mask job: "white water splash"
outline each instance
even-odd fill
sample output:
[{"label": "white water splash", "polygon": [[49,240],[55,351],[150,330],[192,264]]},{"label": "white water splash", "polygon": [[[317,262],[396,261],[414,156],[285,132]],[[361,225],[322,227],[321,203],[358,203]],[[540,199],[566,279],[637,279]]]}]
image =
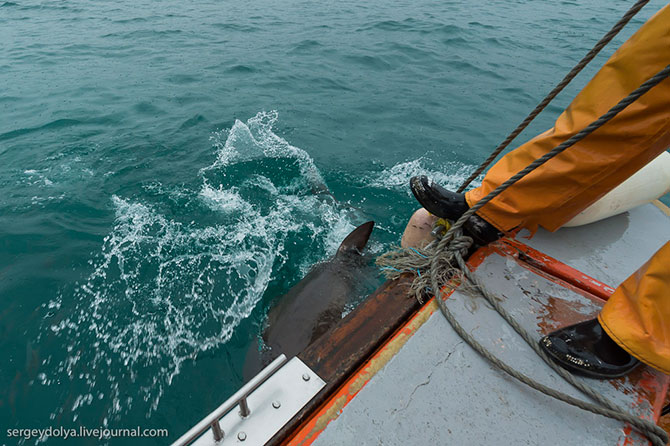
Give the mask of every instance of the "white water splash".
[{"label": "white water splash", "polygon": [[295,159],[300,165],[302,176],[314,185],[319,185],[325,189],[325,182],[310,156],[303,150],[293,146],[273,132],[273,127],[278,118],[277,111],[261,112],[244,123],[237,119],[230,130],[217,132],[210,138],[217,149],[217,159],[214,164],[201,170],[201,173],[214,169],[219,169],[231,164],[251,159],[268,158],[284,158]]},{"label": "white water splash", "polygon": [[[116,210],[115,228],[105,239],[94,273],[76,290],[76,296],[81,304],[76,314],[51,327],[52,331],[74,339],[83,331],[96,340],[92,346],[79,345],[57,371],[74,376],[81,360],[97,371],[96,378],[87,381],[92,390],[102,377],[101,388],[111,387],[111,415],[120,414],[132,402],[122,399],[119,390],[131,383],[140,386],[143,399],[150,403],[149,413],[156,408],[165,386],[169,386],[185,360],[227,341],[240,321],[249,315],[267,287],[273,268],[279,258],[283,263],[281,242],[262,218],[255,221],[247,219],[232,226],[196,228],[171,221],[144,204],[136,203],[114,196],[113,203]],[[160,371],[157,375],[149,376],[143,370],[158,367]],[[75,413],[89,399],[70,409]],[[276,222],[290,228],[290,222],[280,222]]]},{"label": "white water splash", "polygon": [[[113,229],[105,238],[100,253],[90,262],[94,271],[75,291],[76,310],[73,314],[50,326],[50,331],[69,345],[67,357],[44,375],[40,383],[51,383],[53,378],[66,376],[84,386],[84,392],[71,396],[75,403],[56,409],[51,418],[61,418],[69,412],[75,421],[88,406],[100,400],[108,405],[105,420],[118,420],[132,408],[145,411],[148,418],[155,411],[165,390],[180,372],[185,361],[196,359],[199,354],[225,344],[243,319],[249,316],[263,295],[273,276],[288,260],[287,240],[307,239],[313,253],[301,256],[298,266],[304,274],[315,261],[334,253],[342,240],[355,226],[350,220],[351,209],[336,202],[327,194],[314,195],[310,190],[321,177],[307,153],[292,146],[271,131],[277,114],[261,113],[246,123],[236,122],[224,143],[215,143],[217,159],[212,165],[201,170],[202,184],[198,191],[179,189],[178,200],[186,198],[212,213],[213,222],[223,218],[223,222],[208,225],[180,222],[162,213],[154,206],[134,199],[112,196],[115,218]],[[215,185],[215,179],[234,173],[238,163],[268,157],[287,160],[288,165],[297,160],[301,174],[282,186],[275,184],[278,180],[259,174],[245,175],[243,183],[233,186]],[[150,184],[149,191],[174,201],[175,196],[159,184]],[[129,388],[140,389],[139,396],[127,396]]]},{"label": "white water splash", "polygon": [[242,198],[236,188],[224,189],[222,187],[214,188],[206,183],[200,191],[200,197],[211,209],[229,213],[240,213],[243,215],[247,215],[253,212],[252,205]]},{"label": "white water splash", "polygon": [[[434,180],[439,184],[444,187],[451,190],[456,190],[465,179],[469,176],[474,166],[461,164],[456,162],[444,163],[439,170],[425,167],[426,161],[423,157],[412,161],[400,163],[384,170],[371,178],[367,185],[373,187],[403,191],[411,196],[409,181],[412,176],[425,175]],[[471,187],[475,187],[481,184],[481,178],[478,178],[471,183]]]}]

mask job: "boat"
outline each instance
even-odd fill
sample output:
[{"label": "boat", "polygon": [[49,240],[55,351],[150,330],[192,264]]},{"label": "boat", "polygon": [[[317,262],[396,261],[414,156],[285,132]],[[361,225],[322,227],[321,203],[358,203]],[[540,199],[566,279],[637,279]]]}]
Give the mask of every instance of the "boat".
[{"label": "boat", "polygon": [[[559,328],[594,319],[616,288],[670,239],[670,209],[656,198],[670,190],[670,158],[664,153],[554,233],[541,229],[531,236],[526,230],[510,233],[488,244],[488,237],[459,269],[472,272],[483,286],[477,291],[470,281],[454,276],[424,304],[417,299],[411,287],[415,273],[439,274],[435,256],[457,259],[467,249],[458,232],[470,216],[504,189],[599,128],[670,74],[670,67],[665,67],[594,121],[535,160],[469,206],[432,250],[415,251],[423,268],[409,262],[388,263],[403,268],[389,280],[350,313],[294,357],[280,355],[225,402],[177,440],[172,446],[233,444],[307,446],[311,445],[538,444],[553,440],[568,445],[661,445],[668,437],[643,431],[670,411],[667,399],[670,377],[643,364],[622,378],[597,380],[572,376],[535,351],[538,340]],[[532,119],[629,19],[646,1],[637,2],[622,19],[510,135],[458,190],[464,190]],[[480,294],[483,288],[493,292],[497,298],[486,300]],[[598,404],[589,406],[584,393],[590,394]],[[449,277],[448,267],[444,265],[441,277]],[[621,409],[602,411],[603,404]],[[434,290],[440,281],[434,280],[429,283]],[[511,319],[522,328],[511,328]],[[518,335],[529,332],[528,341]],[[462,326],[460,334],[453,327]]]},{"label": "boat", "polygon": [[[551,440],[569,445],[647,445],[649,440],[628,424],[571,406],[538,392],[508,376],[478,354],[458,336],[439,311],[435,298],[422,305],[409,294],[411,275],[385,283],[339,323],[294,358],[279,357],[228,400],[172,444],[177,445],[290,445],[537,444]],[[657,200],[602,220],[549,233],[541,229],[532,237],[523,231],[478,249],[468,260],[468,266],[501,300],[502,304],[536,339],[558,328],[594,317],[617,286],[647,260],[670,236],[670,208]],[[486,302],[462,285],[447,294],[446,305],[468,332],[497,357],[543,384],[578,398],[585,398],[544,363]],[[640,418],[658,422],[665,406],[670,377],[643,365],[625,377],[604,381],[584,379],[600,393]]]}]

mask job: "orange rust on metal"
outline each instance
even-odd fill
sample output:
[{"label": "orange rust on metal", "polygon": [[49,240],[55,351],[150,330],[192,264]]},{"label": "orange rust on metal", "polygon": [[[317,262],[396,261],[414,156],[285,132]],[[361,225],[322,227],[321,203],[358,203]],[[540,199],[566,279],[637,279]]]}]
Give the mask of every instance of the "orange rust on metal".
[{"label": "orange rust on metal", "polygon": [[578,321],[596,317],[599,311],[587,316],[578,310],[585,305],[578,302],[570,302],[548,295],[546,304],[543,309],[544,313],[539,315],[538,326],[545,335],[564,326],[566,321]]},{"label": "orange rust on metal", "polygon": [[631,435],[632,431],[633,431],[631,426],[627,424],[624,428],[623,430],[624,434],[624,441],[618,446],[631,446],[635,443]]},{"label": "orange rust on metal", "polygon": [[[336,387],[331,382],[315,399],[318,403],[302,414],[298,427],[282,437],[282,444],[293,446],[308,446],[312,444],[329,423],[338,417],[344,408],[370,380],[400,349],[407,341],[438,308],[433,298],[429,303],[420,309],[405,323],[397,328],[391,337],[375,349],[375,353]],[[516,240],[503,239],[475,252],[467,262],[473,271],[492,253],[513,258],[521,265],[537,274],[574,291],[596,302],[602,303],[613,292],[612,288]],[[647,375],[640,368],[636,375],[630,375],[639,383],[637,403],[642,404],[645,400],[652,404],[657,418],[663,403],[662,399],[668,389],[669,377],[657,378]],[[570,320],[570,315],[574,313],[569,307],[563,306],[556,300],[554,307],[549,314],[560,320]],[[446,299],[453,292],[454,284],[441,289]],[[626,425],[625,444],[630,444],[632,429]],[[553,328],[547,323],[545,329]]]},{"label": "orange rust on metal", "polygon": [[[552,281],[581,294],[599,304],[604,300],[603,295],[607,293],[606,297],[610,296],[614,289],[570,267],[555,259],[529,247],[516,240],[505,239],[504,242],[496,245],[499,254],[511,256],[522,266]],[[626,377],[609,381],[613,386],[623,393],[627,394],[636,393],[636,404],[650,403],[654,411],[654,419],[658,419],[670,384],[670,377],[661,373],[641,366]],[[547,313],[538,324],[544,334],[561,327],[552,325],[552,322],[566,322],[584,319],[585,315],[579,313],[559,299],[548,297]],[[631,382],[636,384],[635,390],[630,386]],[[577,315],[579,318],[570,318]],[[629,437],[627,433],[627,442]]]},{"label": "orange rust on metal", "polygon": [[[492,245],[496,253],[502,256],[506,256],[516,261],[518,265],[548,280],[572,291],[590,300],[599,305],[603,304],[605,300],[601,297],[601,293],[596,295],[578,286],[575,281],[568,278],[569,281],[551,274],[544,269],[538,268],[538,263],[520,251],[519,247],[510,244],[508,238]],[[594,284],[598,284],[604,289],[613,289],[586,275],[579,273],[580,277],[584,278]],[[562,265],[560,261],[553,259],[552,260]],[[563,266],[570,268],[566,265]]]},{"label": "orange rust on metal", "polygon": [[[434,297],[416,313],[408,322],[398,329],[394,335],[339,388],[296,432],[297,433],[284,444],[292,446],[308,446],[314,441],[330,422],[337,418],[343,409],[369,381],[400,349],[407,341],[437,309],[437,304]],[[485,258],[497,250],[492,245],[478,249],[470,258],[467,263],[474,270],[481,265]],[[442,290],[442,294],[446,300],[453,292],[454,286],[447,285]]]},{"label": "orange rust on metal", "polygon": [[489,255],[496,251],[496,249],[502,242],[499,241],[480,248],[471,255],[466,262],[468,266],[470,266],[473,271],[480,266]]},{"label": "orange rust on metal", "polygon": [[[637,397],[636,403],[639,404],[645,402],[649,402],[656,411],[655,418],[658,418],[661,409],[663,405],[668,384],[668,377],[654,370],[647,367],[639,367],[625,377],[611,380],[610,384],[620,392],[629,395],[635,393]],[[636,383],[639,387],[635,389],[631,387],[631,383]]]},{"label": "orange rust on metal", "polygon": [[[666,424],[660,414],[664,404],[670,382],[670,377],[652,369],[644,367],[639,367],[627,376],[610,381],[610,384],[622,393],[627,394],[635,393],[636,397],[634,405],[651,404],[653,411],[653,419],[665,430],[669,433],[670,423]],[[624,431],[625,437],[622,445],[635,445],[632,426],[626,424]],[[631,386],[631,382],[636,384],[635,390]]]},{"label": "orange rust on metal", "polygon": [[[655,412],[655,416],[657,423],[664,431],[670,435],[670,414],[665,414],[667,415],[660,416],[660,411],[663,406],[658,408],[658,412]],[[667,395],[665,399],[664,405],[670,404],[670,395],[667,390],[667,384],[666,386],[666,390],[665,394]],[[667,445],[670,446],[670,443]]]},{"label": "orange rust on metal", "polygon": [[[519,264],[550,280],[573,290],[594,301],[605,300],[614,292],[613,288],[571,267],[516,240],[507,239],[503,242],[517,252],[511,251],[498,244],[501,255],[505,253],[516,259]],[[635,404],[639,405],[645,403],[651,404],[654,411],[654,419],[658,420],[670,382],[670,377],[659,372],[644,368],[638,368],[626,377],[609,381],[613,386],[625,394],[636,393],[636,399]],[[539,324],[545,334],[558,327],[551,324],[548,320],[559,321],[569,321],[571,313],[577,313],[560,300],[549,297],[549,312]],[[624,430],[625,437],[623,445],[634,445],[633,429],[627,424]],[[670,210],[659,202],[661,209],[670,215]],[[637,385],[634,389],[630,386],[631,381]],[[585,315],[579,314],[581,319]]]},{"label": "orange rust on metal", "polygon": [[528,246],[517,240],[511,239],[505,239],[505,243],[517,250],[516,257],[539,270],[553,277],[561,280],[583,290],[604,300],[608,300],[615,289],[547,255]]},{"label": "orange rust on metal", "polygon": [[329,423],[338,417],[344,408],[370,380],[378,371],[382,369],[416,331],[438,309],[434,297],[403,327],[370,359],[321,407],[313,417],[308,420],[286,444],[293,446],[309,446],[326,427]]},{"label": "orange rust on metal", "polygon": [[325,401],[357,370],[409,319],[422,307],[410,292],[412,275],[405,275],[394,281],[387,281],[346,317],[298,355],[300,359],[326,382],[326,386],[291,420],[267,443],[273,445],[282,444]]},{"label": "orange rust on metal", "polygon": [[[670,415],[665,415],[658,421],[658,425],[665,431],[670,435]],[[667,444],[670,445],[670,443]]]}]

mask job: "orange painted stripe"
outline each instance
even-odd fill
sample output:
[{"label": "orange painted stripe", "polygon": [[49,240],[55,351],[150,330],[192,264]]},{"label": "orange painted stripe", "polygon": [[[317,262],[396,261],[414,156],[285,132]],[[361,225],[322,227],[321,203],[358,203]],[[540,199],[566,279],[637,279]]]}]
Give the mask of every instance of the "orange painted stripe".
[{"label": "orange painted stripe", "polygon": [[[283,443],[289,446],[310,446],[325,429],[330,422],[338,418],[344,408],[386,363],[390,360],[405,343],[438,308],[434,297],[416,313],[410,320],[397,330],[387,342],[369,359],[329,398],[298,428],[293,436]],[[523,265],[540,272],[549,279],[604,300],[608,299],[615,289],[584,274],[579,271],[516,240],[506,239],[479,249],[471,256],[467,263],[474,272],[490,254],[494,253],[515,258]],[[670,377],[665,376],[663,380],[650,379],[642,383],[643,387],[656,395],[656,400],[652,402],[655,418],[658,418],[670,381]],[[626,426],[624,444],[629,444],[632,428]],[[442,290],[445,300],[453,293],[453,289],[445,286]]]},{"label": "orange painted stripe", "polygon": [[515,249],[514,257],[534,267],[552,277],[557,278],[567,283],[585,291],[603,300],[608,300],[615,289],[563,263],[558,260],[528,246],[517,240],[511,239],[506,239],[504,243]]},{"label": "orange painted stripe", "polygon": [[[291,446],[310,446],[330,422],[337,418],[344,408],[383,366],[394,356],[397,351],[420,327],[438,308],[434,297],[426,304],[406,323],[396,331],[392,337],[343,384],[329,399],[324,402],[307,421],[297,429],[293,437],[283,443]],[[486,257],[497,250],[492,247],[484,247],[475,252],[467,262],[471,269],[474,270],[481,265]],[[446,300],[453,292],[446,287],[442,290]]]}]

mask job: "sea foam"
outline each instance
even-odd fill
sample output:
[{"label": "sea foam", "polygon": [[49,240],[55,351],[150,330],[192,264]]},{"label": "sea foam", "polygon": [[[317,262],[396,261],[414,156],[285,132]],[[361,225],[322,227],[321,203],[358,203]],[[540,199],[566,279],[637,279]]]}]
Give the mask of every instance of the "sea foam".
[{"label": "sea foam", "polygon": [[[70,414],[74,421],[92,404],[107,404],[105,421],[121,419],[130,409],[144,411],[148,418],[158,408],[164,391],[182,371],[185,362],[195,360],[202,352],[218,348],[227,343],[240,323],[250,315],[262,297],[274,275],[289,261],[303,274],[315,262],[334,253],[345,235],[354,228],[355,212],[324,192],[325,184],[311,157],[304,151],[291,145],[272,131],[278,115],[273,112],[259,114],[245,122],[237,121],[228,131],[215,133],[212,137],[216,160],[196,173],[202,180],[198,190],[179,188],[177,196],[159,183],[146,186],[153,196],[189,201],[191,206],[198,206],[208,220],[187,222],[167,214],[159,205],[138,197],[111,196],[114,213],[113,227],[90,262],[92,272],[73,290],[76,311],[48,328],[69,348],[66,358],[44,372],[42,383],[52,383],[55,377],[70,379],[79,391],[53,413],[52,419]],[[288,245],[294,246],[296,241],[309,247],[308,253],[290,261]],[[254,163],[262,167],[269,163],[272,167],[261,173],[245,171]],[[125,389],[140,389],[140,395],[127,396]],[[226,181],[232,177],[242,178],[231,185]]]}]

